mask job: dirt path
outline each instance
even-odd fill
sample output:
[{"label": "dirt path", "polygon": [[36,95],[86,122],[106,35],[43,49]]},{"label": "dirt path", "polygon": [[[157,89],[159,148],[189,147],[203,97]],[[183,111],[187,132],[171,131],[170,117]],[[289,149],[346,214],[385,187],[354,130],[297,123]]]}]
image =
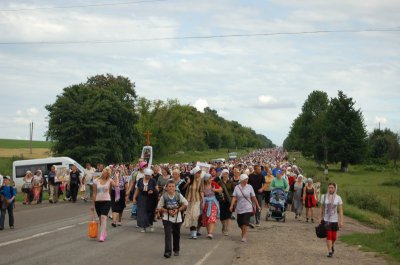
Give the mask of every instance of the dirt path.
[{"label": "dirt path", "polygon": [[[256,265],[279,264],[296,265],[300,264],[309,265],[319,264],[328,265],[334,264],[349,265],[359,264],[368,265],[377,265],[388,264],[382,257],[378,257],[373,253],[368,253],[358,250],[357,247],[349,246],[339,241],[335,245],[335,254],[333,258],[326,258],[326,250],[325,239],[318,239],[315,235],[315,228],[316,224],[296,221],[292,213],[288,213],[286,223],[271,221],[262,221],[260,227],[250,231],[248,235],[248,242],[241,245],[237,251],[237,256],[233,263],[235,265]],[[377,231],[364,226],[352,219],[346,217],[344,227],[340,232],[339,236],[345,234],[356,232],[371,233]],[[232,224],[232,228],[237,229],[236,223]],[[265,211],[262,216],[265,217]]]}]

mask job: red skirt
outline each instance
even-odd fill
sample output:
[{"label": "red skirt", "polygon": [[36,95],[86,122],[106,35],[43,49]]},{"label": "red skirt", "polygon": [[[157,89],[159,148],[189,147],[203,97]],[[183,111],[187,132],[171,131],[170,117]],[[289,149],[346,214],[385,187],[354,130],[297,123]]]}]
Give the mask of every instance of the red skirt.
[{"label": "red skirt", "polygon": [[203,208],[202,219],[202,226],[205,227],[210,224],[213,223],[217,223],[217,219],[218,209],[217,205],[214,203],[212,203],[212,205],[210,217],[207,218],[207,211],[208,205],[206,202],[204,209]]},{"label": "red skirt", "polygon": [[305,199],[305,208],[315,208],[316,206],[316,202],[314,194],[306,194]]}]

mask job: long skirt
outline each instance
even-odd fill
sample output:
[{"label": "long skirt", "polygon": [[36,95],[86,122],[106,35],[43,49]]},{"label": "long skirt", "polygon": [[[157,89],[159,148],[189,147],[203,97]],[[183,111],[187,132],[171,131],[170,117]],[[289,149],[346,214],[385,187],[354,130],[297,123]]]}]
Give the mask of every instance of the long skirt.
[{"label": "long skirt", "polygon": [[220,204],[220,220],[222,221],[227,220],[231,218],[232,214],[229,208],[230,208],[230,204],[229,201],[221,201]]},{"label": "long skirt", "polygon": [[137,200],[137,225],[142,228],[146,228],[149,227],[153,225],[154,217],[154,210],[155,212],[153,197],[149,195],[143,195],[140,191]]},{"label": "long skirt", "polygon": [[184,226],[187,228],[193,227],[197,227],[199,219],[200,213],[200,201],[196,202],[189,202],[186,212],[184,223]]}]

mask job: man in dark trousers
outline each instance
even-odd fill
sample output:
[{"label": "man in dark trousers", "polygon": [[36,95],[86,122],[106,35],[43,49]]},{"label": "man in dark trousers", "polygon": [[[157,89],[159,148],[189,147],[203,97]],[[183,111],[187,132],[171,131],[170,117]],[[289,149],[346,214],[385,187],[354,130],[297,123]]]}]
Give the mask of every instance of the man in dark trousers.
[{"label": "man in dark trousers", "polygon": [[[261,166],[259,165],[255,165],[254,168],[254,172],[251,174],[249,176],[248,184],[252,186],[254,190],[257,199],[260,206],[261,208],[263,196],[264,195],[265,179],[262,173]],[[256,211],[255,218],[255,220],[256,226],[260,226],[261,211]]]}]

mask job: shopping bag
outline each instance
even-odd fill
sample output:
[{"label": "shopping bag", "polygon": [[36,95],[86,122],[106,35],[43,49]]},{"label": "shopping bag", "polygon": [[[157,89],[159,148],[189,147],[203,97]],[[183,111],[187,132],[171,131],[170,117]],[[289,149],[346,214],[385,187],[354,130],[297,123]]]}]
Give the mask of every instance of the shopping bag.
[{"label": "shopping bag", "polygon": [[94,209],[92,209],[91,212],[91,217],[88,226],[88,232],[89,238],[93,239],[97,239],[98,235],[98,223],[95,218]]}]

